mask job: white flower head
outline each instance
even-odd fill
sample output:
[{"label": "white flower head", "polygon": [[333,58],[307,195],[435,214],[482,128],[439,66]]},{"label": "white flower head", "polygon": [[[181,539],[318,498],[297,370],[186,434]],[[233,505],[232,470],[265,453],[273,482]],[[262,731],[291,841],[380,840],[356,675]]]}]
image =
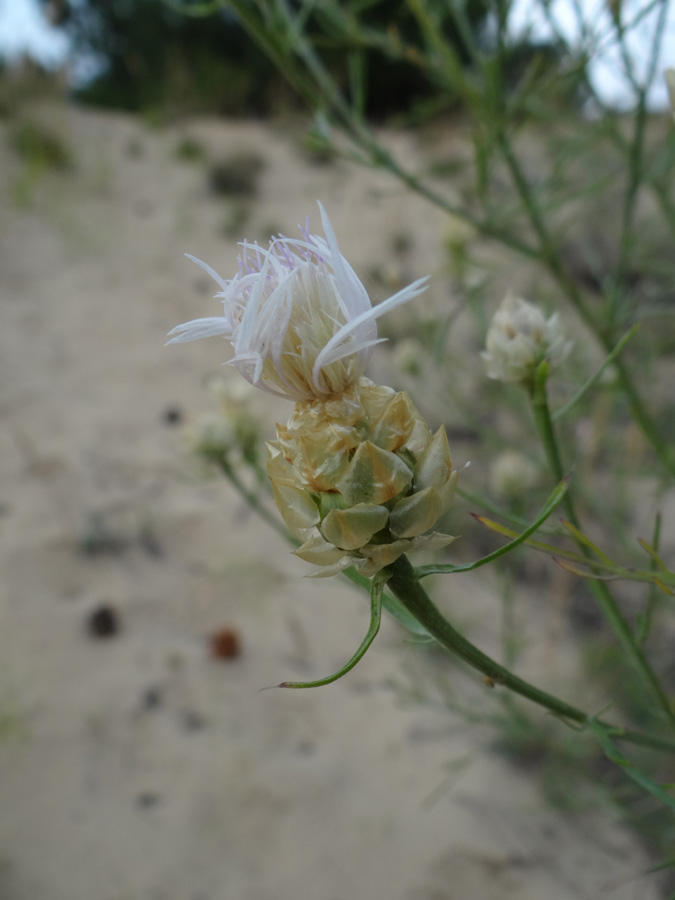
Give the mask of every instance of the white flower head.
[{"label": "white flower head", "polygon": [[509,292],[492,318],[486,338],[486,350],[481,354],[485,362],[488,377],[510,383],[525,383],[531,379],[538,364],[546,358],[553,367],[563,361],[568,354],[572,344],[566,339],[556,313],[547,320],[539,307]]},{"label": "white flower head", "polygon": [[316,399],[325,400],[342,393],[359,379],[378,339],[375,320],[384,313],[414,298],[426,288],[427,278],[420,279],[373,308],[367,291],[339,249],[332,227],[323,207],[319,204],[325,237],[309,234],[307,227],[301,230],[301,240],[280,236],[272,239],[267,249],[243,241],[238,274],[227,282],[204,262],[188,255],[214,279],[221,289],[215,296],[222,299],[223,315],[195,320],[179,325],[169,333],[171,343],[190,341],[214,335],[223,335],[230,339],[234,352],[231,362],[249,383],[266,391],[296,401]]}]

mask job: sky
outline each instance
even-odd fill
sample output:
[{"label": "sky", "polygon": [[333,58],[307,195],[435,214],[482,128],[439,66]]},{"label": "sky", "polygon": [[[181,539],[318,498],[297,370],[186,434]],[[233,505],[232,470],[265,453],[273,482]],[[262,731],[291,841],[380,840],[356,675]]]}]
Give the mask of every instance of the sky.
[{"label": "sky", "polygon": [[[514,0],[510,15],[510,24],[513,35],[529,30],[532,36],[543,40],[552,36],[551,21],[558,33],[573,46],[584,44],[594,49],[591,75],[596,89],[604,101],[620,107],[630,107],[632,94],[626,63],[612,39],[614,32],[608,6],[613,3],[621,5],[623,23],[631,22],[636,16],[646,15],[631,29],[627,44],[632,77],[638,81],[644,78],[652,62],[651,46],[654,34],[658,29],[663,32],[662,51],[656,63],[656,76],[649,97],[649,105],[654,110],[665,109],[668,103],[663,71],[667,66],[675,67],[675,3],[671,3],[664,21],[659,21],[658,14],[664,3],[668,8],[668,0],[548,0],[550,15],[547,21],[542,0]],[[11,62],[25,52],[49,68],[58,66],[68,60],[70,48],[67,39],[47,22],[37,0],[0,0],[0,55]],[[76,76],[87,69],[76,65],[73,69]]]},{"label": "sky", "polygon": [[23,53],[28,53],[47,67],[56,67],[67,58],[69,51],[68,40],[54,28],[49,25],[36,0],[0,0],[0,54],[11,62]]}]

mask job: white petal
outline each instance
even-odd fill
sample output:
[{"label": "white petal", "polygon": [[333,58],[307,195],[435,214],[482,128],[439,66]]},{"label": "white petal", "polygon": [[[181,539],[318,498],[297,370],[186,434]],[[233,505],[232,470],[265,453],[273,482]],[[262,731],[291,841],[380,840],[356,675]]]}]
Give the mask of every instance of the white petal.
[{"label": "white petal", "polygon": [[[326,366],[356,351],[353,345],[343,343],[366,323],[413,299],[426,289],[429,277],[419,279],[375,307],[367,310],[345,324],[328,342],[317,356],[313,369],[313,378],[316,384],[321,369]],[[373,343],[372,338],[368,337],[365,344],[361,343],[356,344],[357,349],[361,346],[369,347]]]},{"label": "white petal", "polygon": [[231,329],[227,319],[222,317],[217,317],[203,318],[190,321],[174,327],[167,335],[172,338],[166,343],[169,344],[187,342],[216,335],[231,335]]},{"label": "white petal", "polygon": [[256,349],[254,345],[254,336],[259,315],[259,311],[264,292],[267,285],[267,279],[272,257],[268,254],[260,271],[255,280],[254,285],[247,299],[243,315],[236,334],[235,343],[235,350],[238,355],[242,352],[252,349]]},{"label": "white petal", "polygon": [[321,203],[319,203],[322,224],[328,248],[330,252],[330,262],[333,268],[338,285],[338,292],[345,305],[348,320],[370,310],[371,304],[367,291],[349,264],[340,252],[337,240],[326,212]]},{"label": "white petal", "polygon": [[219,275],[211,266],[199,259],[188,253],[185,253],[185,256],[195,263],[208,273],[215,282],[224,290],[226,290],[228,282]]}]

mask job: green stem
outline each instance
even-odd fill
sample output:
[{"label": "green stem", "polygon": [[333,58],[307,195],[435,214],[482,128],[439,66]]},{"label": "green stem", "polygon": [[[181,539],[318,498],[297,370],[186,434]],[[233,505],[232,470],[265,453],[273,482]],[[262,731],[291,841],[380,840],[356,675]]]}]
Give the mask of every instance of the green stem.
[{"label": "green stem", "polygon": [[[589,585],[604,616],[611,626],[629,658],[642,676],[657,704],[664,713],[671,726],[675,729],[675,714],[656,675],[650,665],[639,642],[627,622],[605,582],[601,581],[589,581]],[[531,398],[535,420],[540,439],[544,448],[553,478],[560,482],[564,476],[563,466],[549,408],[546,388],[549,364],[545,361],[540,364],[537,370],[531,392]],[[561,500],[571,524],[577,529],[581,530],[571,493],[567,491]],[[577,539],[576,542],[580,552],[585,559],[592,561],[593,556],[586,543]]]},{"label": "green stem", "polygon": [[297,548],[301,544],[288,530],[264,505],[260,500],[257,492],[252,491],[243,483],[234,469],[226,459],[222,459],[219,464],[223,473],[240,495],[263,520],[281,536]]},{"label": "green stem", "polygon": [[[660,460],[665,470],[671,475],[675,475],[675,455],[671,451],[669,447],[663,440],[652,418],[647,411],[627,369],[622,359],[616,357],[614,364],[618,382],[627,400],[633,418],[649,441]],[[605,348],[609,353],[611,349],[611,339],[603,340]]]},{"label": "green stem", "polygon": [[551,418],[555,421],[565,416],[595,385],[601,378],[603,373],[607,368],[616,358],[631,338],[636,334],[640,326],[637,322],[618,342],[607,356],[600,367],[590,379],[586,381],[569,402],[563,406],[556,409]]},{"label": "green stem", "polygon": [[[420,583],[407,557],[403,556],[390,566],[387,586],[413,616],[442,646],[485,675],[489,683],[499,684],[547,709],[562,720],[584,726],[597,719],[521,679],[481,651],[459,633],[441,614]],[[616,729],[608,723],[600,722],[602,726],[612,730],[615,736],[633,743],[671,752],[675,751],[675,742],[658,737],[624,729]]]},{"label": "green stem", "polygon": [[[268,55],[312,109],[331,112],[339,126],[354,145],[364,152],[367,164],[385,169],[415,192],[436,206],[469,223],[485,236],[493,238],[527,258],[541,260],[583,320],[608,353],[613,349],[614,335],[606,332],[585,303],[576,283],[565,267],[547,226],[542,210],[517,158],[503,124],[498,128],[497,145],[506,163],[537,240],[535,244],[521,240],[519,236],[493,222],[490,216],[479,218],[462,205],[455,204],[440,195],[411,172],[401,167],[376,136],[340,93],[332,75],[304,32],[306,11],[301,16],[283,0],[270,7],[260,4],[256,7],[242,0],[228,0],[227,5],[235,11],[243,26]],[[625,393],[634,419],[654,448],[663,466],[671,475],[675,475],[675,456],[669,453],[653,418],[649,415],[626,367],[617,360],[619,382]],[[627,142],[616,130],[623,150],[628,156],[634,173],[641,156],[642,137],[640,129],[634,142]],[[625,212],[627,218],[631,218],[634,204],[631,197],[638,187],[631,186]],[[668,192],[654,184],[659,202],[664,202]],[[196,6],[200,13],[211,7],[207,4]],[[413,10],[418,16],[420,3],[413,3]],[[623,229],[627,242],[629,233],[627,227]]]}]

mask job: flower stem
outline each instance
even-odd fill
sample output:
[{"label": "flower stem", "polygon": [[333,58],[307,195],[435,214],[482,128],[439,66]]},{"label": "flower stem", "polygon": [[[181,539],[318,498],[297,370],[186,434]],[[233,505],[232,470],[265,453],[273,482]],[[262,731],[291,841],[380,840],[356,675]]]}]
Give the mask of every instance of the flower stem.
[{"label": "flower stem", "polygon": [[592,721],[611,731],[615,737],[637,744],[671,752],[675,750],[675,742],[658,737],[615,727],[594,717],[523,680],[485,654],[458,632],[443,616],[431,600],[419,581],[414,569],[406,557],[402,556],[390,566],[387,586],[413,616],[442,646],[485,675],[488,684],[503,686],[548,710],[566,722],[586,726]]},{"label": "flower stem", "polygon": [[[663,711],[671,726],[675,729],[675,714],[658,678],[651,667],[637,638],[632,631],[605,582],[601,581],[589,581],[589,586],[605,618],[613,629],[628,657],[642,676],[658,707]],[[565,475],[548,403],[546,386],[549,366],[545,360],[537,369],[531,393],[531,398],[535,420],[540,439],[544,448],[553,478],[560,482]],[[576,530],[581,531],[571,492],[567,491],[562,500],[568,519]],[[580,552],[586,560],[593,560],[592,552],[584,541],[575,540]]]},{"label": "flower stem", "polygon": [[239,494],[260,517],[274,530],[296,548],[300,543],[289,531],[266,507],[261,501],[257,492],[251,490],[244,484],[231,464],[224,457],[219,463],[222,472]]}]

